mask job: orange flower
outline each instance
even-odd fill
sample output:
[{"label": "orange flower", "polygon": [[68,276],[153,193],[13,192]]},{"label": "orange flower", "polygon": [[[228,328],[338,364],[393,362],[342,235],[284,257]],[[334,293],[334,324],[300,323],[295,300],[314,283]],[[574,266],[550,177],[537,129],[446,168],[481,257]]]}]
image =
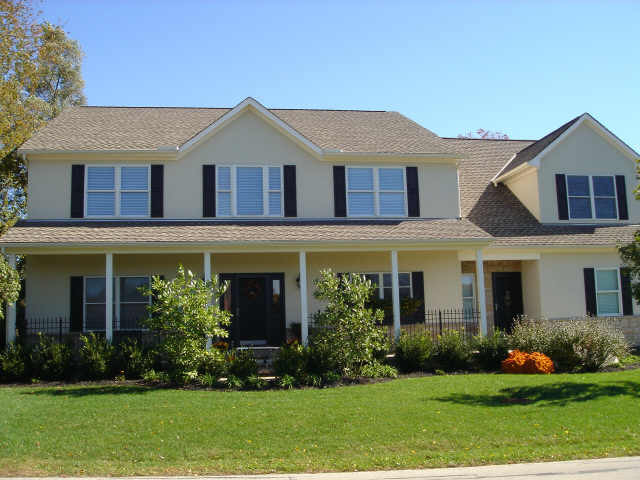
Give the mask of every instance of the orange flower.
[{"label": "orange flower", "polygon": [[506,373],[528,373],[532,374],[541,373],[545,373],[549,374],[554,372],[554,368],[552,360],[547,356],[538,352],[528,353],[517,350],[513,350],[509,355],[502,363],[502,370]]}]

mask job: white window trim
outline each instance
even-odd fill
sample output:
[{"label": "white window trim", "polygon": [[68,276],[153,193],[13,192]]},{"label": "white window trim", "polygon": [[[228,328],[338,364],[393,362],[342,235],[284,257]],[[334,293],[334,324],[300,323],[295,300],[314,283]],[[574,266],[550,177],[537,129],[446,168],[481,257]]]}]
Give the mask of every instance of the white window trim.
[{"label": "white window trim", "polygon": [[[594,267],[595,296],[597,315],[599,317],[610,317],[623,316],[622,294],[622,290],[620,270],[620,266],[602,266],[600,267]],[[598,293],[616,293],[618,300],[618,313],[600,313],[600,308],[598,302]],[[598,278],[597,271],[616,271],[618,288],[617,290],[599,290],[598,285]]]},{"label": "white window trim", "polygon": [[[618,195],[615,178],[616,174],[589,175],[581,174],[572,174],[565,174],[565,180],[568,214],[569,220],[580,221],[594,220],[600,222],[619,222],[618,201]],[[576,218],[571,216],[570,198],[587,198],[586,196],[580,195],[578,196],[569,194],[569,188],[568,181],[569,177],[587,177],[589,184],[589,196],[591,208],[591,218]],[[615,207],[615,218],[599,218],[596,216],[595,203],[595,192],[594,188],[593,177],[611,177],[613,181],[614,195],[613,197],[607,196],[600,196],[597,198],[613,198]]]},{"label": "white window trim", "polygon": [[[346,203],[347,217],[360,218],[372,218],[376,217],[399,218],[404,218],[408,216],[408,205],[406,179],[406,167],[395,165],[380,165],[376,166],[370,165],[348,165],[345,169],[345,179]],[[404,212],[403,215],[388,215],[380,214],[380,193],[402,193],[400,190],[387,190],[381,192],[379,186],[379,169],[398,169],[402,170],[403,182],[403,194],[404,204],[403,208]],[[373,193],[374,199],[374,215],[359,215],[351,214],[350,210],[349,193]],[[373,190],[349,190],[349,170],[353,168],[373,169]]]},{"label": "white window trim", "polygon": [[[231,218],[235,217],[242,218],[262,218],[266,217],[277,218],[284,216],[284,190],[283,165],[218,165],[217,168],[230,168],[230,189],[220,189],[219,184],[219,176],[216,174],[216,217],[227,218]],[[236,181],[238,168],[262,168],[263,213],[262,215],[238,215],[236,196],[237,188]],[[219,204],[217,195],[219,193],[230,193],[231,215],[224,215],[220,214],[218,208]],[[269,168],[278,168],[280,173],[280,190],[273,190],[269,188]],[[277,214],[269,214],[269,193],[280,193],[280,212]]]},{"label": "white window trim", "polygon": [[[124,165],[106,164],[89,164],[85,166],[84,191],[84,218],[146,218],[150,217],[151,211],[151,170],[150,165],[144,164],[128,164]],[[120,193],[126,193],[130,192],[147,193],[147,205],[148,207],[146,215],[120,215]],[[88,192],[97,192],[114,193],[114,215],[88,215]],[[121,189],[121,169],[127,167],[143,167],[147,168],[147,190],[141,190]],[[89,169],[93,167],[114,168],[114,190],[89,190],[88,185],[88,181]]]},{"label": "white window trim", "polygon": [[[374,272],[354,272],[354,274],[363,276],[366,275],[378,275],[378,282],[377,286],[379,299],[384,299],[384,292],[383,275],[387,274],[391,275],[392,272],[376,271]],[[413,298],[413,288],[412,277],[411,272],[398,272],[398,274],[407,274],[409,278],[409,282],[410,298]],[[407,288],[407,286],[403,286],[399,288]],[[385,288],[391,288],[390,286]]]},{"label": "white window trim", "polygon": [[[466,274],[462,274],[461,276],[461,280],[466,277],[471,279],[472,290],[472,294],[473,308],[476,309],[478,305],[477,301],[476,282],[476,278],[474,273],[468,273]],[[469,298],[462,295],[463,305],[463,309],[464,307],[464,299]],[[462,281],[461,283],[461,295],[462,293]]]},{"label": "white window trim", "polygon": [[[141,274],[139,275],[127,275],[113,276],[114,282],[113,296],[114,302],[113,314],[116,325],[120,326],[120,278],[138,278],[143,277],[148,279],[149,285],[151,285],[152,277],[153,276]],[[86,305],[106,305],[106,302],[87,302],[86,287],[86,283],[87,279],[106,279],[105,276],[96,275],[92,276],[83,276],[83,332],[104,332],[106,328],[98,329],[87,329],[86,324]],[[113,331],[135,331],[148,330],[144,328],[130,329],[125,329],[119,328]],[[150,305],[152,300],[150,295],[146,304]],[[145,302],[124,302],[130,304],[137,303],[142,304]]]}]

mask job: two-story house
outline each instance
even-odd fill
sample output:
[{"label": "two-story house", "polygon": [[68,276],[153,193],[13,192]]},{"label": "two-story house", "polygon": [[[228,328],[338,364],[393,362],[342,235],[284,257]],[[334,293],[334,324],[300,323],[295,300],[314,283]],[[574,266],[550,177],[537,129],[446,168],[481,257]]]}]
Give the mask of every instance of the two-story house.
[{"label": "two-story house", "polygon": [[[29,170],[28,219],[20,221],[0,239],[0,245],[13,263],[16,255],[25,255],[26,319],[57,315],[69,318],[71,331],[104,331],[109,339],[116,330],[136,330],[150,299],[141,296],[136,287],[148,284],[152,275],[173,276],[178,262],[207,279],[216,274],[231,283],[223,303],[234,315],[231,337],[242,343],[280,345],[289,326],[298,322],[306,341],[309,315],[320,307],[312,293],[312,282],[322,268],[366,274],[377,285],[379,297],[392,300],[394,332],[401,331],[400,299],[407,296],[423,300],[426,310],[477,308],[483,333],[495,326],[506,327],[517,314],[562,318],[587,314],[617,316],[639,313],[629,294],[628,279],[620,271],[616,244],[630,242],[640,219],[640,203],[634,199],[637,154],[588,114],[579,116],[538,141],[504,141],[441,138],[396,112],[374,111],[268,109],[250,97],[233,108],[77,107],[66,109],[20,148]],[[15,330],[15,306],[8,307],[7,335],[12,340]]]}]

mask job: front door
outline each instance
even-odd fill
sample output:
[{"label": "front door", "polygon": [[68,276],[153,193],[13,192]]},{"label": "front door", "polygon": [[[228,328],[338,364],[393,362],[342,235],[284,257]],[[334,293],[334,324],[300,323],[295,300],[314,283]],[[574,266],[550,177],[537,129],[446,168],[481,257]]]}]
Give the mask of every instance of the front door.
[{"label": "front door", "polygon": [[222,274],[221,279],[229,282],[229,287],[222,300],[222,307],[229,311],[233,314],[230,330],[230,339],[235,343],[241,345],[271,345],[278,346],[282,344],[285,335],[284,318],[283,274]]},{"label": "front door", "polygon": [[515,318],[523,314],[522,285],[520,272],[495,272],[492,274],[494,313],[494,326],[499,329],[507,332],[511,331],[513,324]]}]

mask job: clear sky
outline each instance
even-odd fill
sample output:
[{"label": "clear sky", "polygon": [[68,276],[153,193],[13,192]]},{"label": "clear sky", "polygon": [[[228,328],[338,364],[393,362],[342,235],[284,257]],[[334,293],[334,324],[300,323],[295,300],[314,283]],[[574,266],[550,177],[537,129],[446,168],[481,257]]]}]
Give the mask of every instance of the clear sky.
[{"label": "clear sky", "polygon": [[89,105],[166,106],[204,106],[231,107],[250,95],[271,108],[323,108],[392,110],[400,112],[442,136],[453,136],[480,128],[505,132],[512,138],[539,138],[585,110],[640,152],[640,1],[446,1],[196,1],[44,0],[40,6],[45,19],[62,24],[87,54],[82,68]]}]

